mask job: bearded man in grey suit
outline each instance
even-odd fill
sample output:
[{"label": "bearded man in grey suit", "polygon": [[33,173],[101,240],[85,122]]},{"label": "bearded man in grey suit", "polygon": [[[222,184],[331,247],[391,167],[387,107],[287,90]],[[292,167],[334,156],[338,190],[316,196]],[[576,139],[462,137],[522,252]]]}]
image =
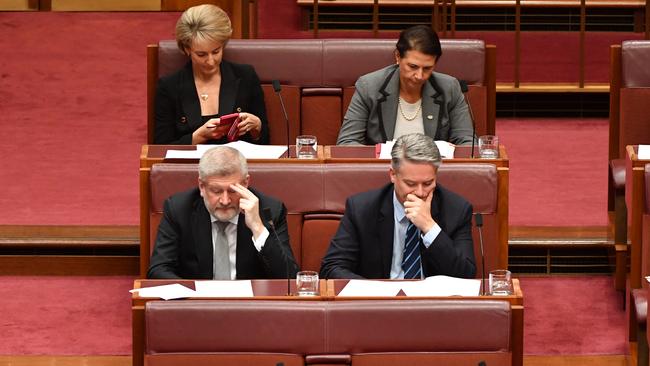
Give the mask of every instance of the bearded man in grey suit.
[{"label": "bearded man in grey suit", "polygon": [[442,54],[441,44],[437,34],[428,26],[414,26],[401,32],[395,51],[396,65],[391,65],[360,77],[355,84],[356,89],[341,126],[337,141],[337,145],[372,145],[396,139],[403,135],[414,133],[422,133],[436,140],[444,140],[456,145],[472,143],[473,129],[468,107],[457,79],[445,74],[434,72],[436,64]]}]

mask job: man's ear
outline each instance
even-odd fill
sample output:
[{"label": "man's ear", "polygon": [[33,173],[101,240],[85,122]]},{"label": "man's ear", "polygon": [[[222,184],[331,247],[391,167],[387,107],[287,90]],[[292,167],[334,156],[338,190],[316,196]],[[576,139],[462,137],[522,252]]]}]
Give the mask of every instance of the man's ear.
[{"label": "man's ear", "polygon": [[396,173],[392,167],[389,170],[389,176],[392,183],[395,184],[396,177]]},{"label": "man's ear", "polygon": [[396,49],[394,52],[395,59],[395,63],[398,64],[399,64],[399,63],[401,59],[400,55],[398,50]]},{"label": "man's ear", "polygon": [[246,177],[242,183],[242,187],[243,186],[247,188],[249,187],[250,181],[250,175],[248,174],[247,173]]},{"label": "man's ear", "polygon": [[199,177],[197,180],[198,181],[198,185],[200,192],[201,197],[204,197],[204,193],[205,187],[203,183]]}]

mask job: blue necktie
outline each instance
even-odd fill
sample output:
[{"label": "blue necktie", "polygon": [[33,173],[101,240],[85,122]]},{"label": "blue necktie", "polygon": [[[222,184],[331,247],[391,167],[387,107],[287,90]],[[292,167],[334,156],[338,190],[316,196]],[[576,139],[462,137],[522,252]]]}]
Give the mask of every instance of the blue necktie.
[{"label": "blue necktie", "polygon": [[409,224],[407,229],[402,263],[402,267],[404,274],[404,279],[421,279],[421,262],[419,246],[420,238],[420,232],[414,224],[409,221]]}]

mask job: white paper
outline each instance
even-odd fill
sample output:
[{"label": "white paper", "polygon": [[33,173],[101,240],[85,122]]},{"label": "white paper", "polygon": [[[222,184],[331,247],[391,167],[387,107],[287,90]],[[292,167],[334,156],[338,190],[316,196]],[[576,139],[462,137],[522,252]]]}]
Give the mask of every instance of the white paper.
[{"label": "white paper", "polygon": [[455,145],[452,144],[446,141],[439,140],[435,141],[435,142],[439,150],[442,157],[442,158],[453,159],[454,157],[455,149]]},{"label": "white paper", "polygon": [[650,145],[639,145],[638,148],[638,152],[637,156],[639,160],[650,160]]},{"label": "white paper", "polygon": [[[281,157],[287,150],[287,146],[275,145],[259,145],[253,144],[243,141],[234,141],[220,146],[228,146],[237,149],[243,154],[246,159],[276,159]],[[208,150],[217,146],[218,145],[196,145],[196,150],[167,150],[165,158],[170,159],[200,159],[203,154]]]},{"label": "white paper", "polygon": [[380,144],[380,152],[379,159],[391,159],[391,153],[393,146],[395,142],[394,140],[390,140]]},{"label": "white paper", "polygon": [[477,279],[465,279],[439,275],[429,277],[421,281],[409,281],[402,282],[402,289],[407,296],[432,297],[461,296],[478,296],[480,293],[481,280]]},{"label": "white paper", "polygon": [[646,281],[650,282],[650,276],[647,276],[645,277]]},{"label": "white paper", "polygon": [[362,280],[350,280],[338,295],[339,296],[354,297],[389,297],[396,296],[400,291],[402,282],[396,281],[384,281]]},{"label": "white paper", "polygon": [[250,280],[215,280],[211,281],[195,281],[196,294],[193,296],[196,297],[253,297],[252,284]]},{"label": "white paper", "polygon": [[166,285],[156,286],[130,290],[131,293],[138,292],[139,297],[152,298],[161,298],[165,300],[175,299],[182,298],[194,297],[195,293],[196,292],[180,284],[170,284]]},{"label": "white paper", "polygon": [[[446,141],[439,140],[435,142],[442,157],[442,158],[453,159],[456,146]],[[380,144],[380,150],[379,159],[391,159],[391,152],[395,141],[391,140]]]}]

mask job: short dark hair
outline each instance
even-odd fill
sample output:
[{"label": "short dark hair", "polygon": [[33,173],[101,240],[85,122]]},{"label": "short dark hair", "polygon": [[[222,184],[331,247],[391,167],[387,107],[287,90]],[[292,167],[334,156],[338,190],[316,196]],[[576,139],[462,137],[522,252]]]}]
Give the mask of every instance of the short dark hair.
[{"label": "short dark hair", "polygon": [[438,35],[429,26],[421,25],[417,25],[404,30],[400,34],[396,47],[400,57],[404,58],[407,51],[414,50],[421,52],[427,55],[435,56],[437,62],[442,54],[441,44]]}]

